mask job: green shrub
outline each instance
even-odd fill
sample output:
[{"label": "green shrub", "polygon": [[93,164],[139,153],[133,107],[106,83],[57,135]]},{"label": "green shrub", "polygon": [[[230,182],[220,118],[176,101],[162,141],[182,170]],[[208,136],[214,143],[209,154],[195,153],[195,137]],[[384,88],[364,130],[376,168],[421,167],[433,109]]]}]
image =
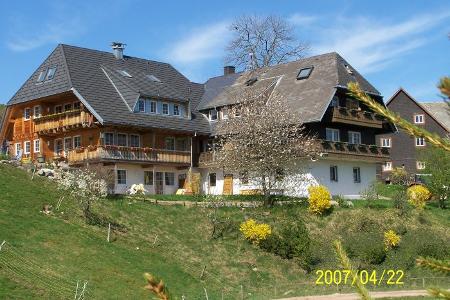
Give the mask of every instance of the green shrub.
[{"label": "green shrub", "polygon": [[370,267],[370,265],[377,265],[381,264],[385,261],[386,257],[386,253],[383,246],[383,241],[379,232],[375,231],[372,229],[369,231],[350,234],[344,239],[344,246],[347,250],[348,256],[355,260],[360,262],[363,267]]},{"label": "green shrub", "polygon": [[260,247],[266,251],[272,253],[285,259],[295,259],[303,269],[309,272],[313,261],[311,250],[311,241],[308,230],[302,221],[296,221],[298,222],[284,224],[277,234],[273,234],[266,239],[261,241]]},{"label": "green shrub", "polygon": [[393,184],[408,185],[409,181],[409,175],[405,169],[406,168],[396,167],[392,172],[390,177],[391,179],[391,183]]},{"label": "green shrub", "polygon": [[409,207],[407,201],[407,195],[405,190],[403,189],[400,190],[394,193],[392,199],[394,203],[394,207],[397,209],[398,213],[399,216],[403,216],[407,214],[409,210]]}]

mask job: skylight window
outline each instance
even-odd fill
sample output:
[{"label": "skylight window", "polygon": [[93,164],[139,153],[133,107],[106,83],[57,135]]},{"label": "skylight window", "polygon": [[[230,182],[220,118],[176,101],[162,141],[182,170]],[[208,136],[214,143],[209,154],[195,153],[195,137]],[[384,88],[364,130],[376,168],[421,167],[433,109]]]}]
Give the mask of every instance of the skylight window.
[{"label": "skylight window", "polygon": [[127,71],[123,70],[117,70],[117,72],[119,72],[122,76],[130,78],[132,78],[132,77]]},{"label": "skylight window", "polygon": [[147,78],[154,82],[162,83],[161,82],[161,80],[155,76],[151,74],[145,76],[147,77]]},{"label": "skylight window", "polygon": [[297,75],[297,80],[306,79],[310,76],[313,70],[313,69],[312,65],[311,67],[308,67],[300,69]]},{"label": "skylight window", "polygon": [[53,68],[49,68],[46,75],[46,80],[50,80],[54,78],[55,76],[56,71],[56,67],[51,67]]},{"label": "skylight window", "polygon": [[252,85],[258,80],[257,77],[252,77],[254,78],[249,78],[251,79],[247,80],[245,84],[247,85],[245,86],[250,86]]},{"label": "skylight window", "polygon": [[47,71],[41,71],[39,74],[37,81],[38,82],[43,82],[45,80],[46,72]]},{"label": "skylight window", "polygon": [[345,67],[347,72],[351,75],[353,75],[353,71],[349,65],[345,64],[344,63],[344,67]]}]

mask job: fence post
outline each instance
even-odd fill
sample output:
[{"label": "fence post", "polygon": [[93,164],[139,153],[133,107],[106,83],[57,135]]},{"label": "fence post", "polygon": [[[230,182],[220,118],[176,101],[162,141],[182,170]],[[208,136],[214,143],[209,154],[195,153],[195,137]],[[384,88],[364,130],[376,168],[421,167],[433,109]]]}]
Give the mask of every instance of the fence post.
[{"label": "fence post", "polygon": [[111,224],[109,223],[108,227],[107,242],[110,242],[110,236]]}]

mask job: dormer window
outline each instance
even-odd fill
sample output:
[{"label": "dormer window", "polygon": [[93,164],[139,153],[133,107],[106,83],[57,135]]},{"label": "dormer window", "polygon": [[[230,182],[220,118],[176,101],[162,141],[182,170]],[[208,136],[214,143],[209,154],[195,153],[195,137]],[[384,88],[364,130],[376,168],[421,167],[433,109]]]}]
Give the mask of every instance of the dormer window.
[{"label": "dormer window", "polygon": [[161,82],[161,80],[155,76],[151,74],[145,76],[147,77],[147,78],[154,82],[162,83]]},{"label": "dormer window", "polygon": [[138,107],[138,111],[141,112],[145,112],[145,101],[143,100],[138,100],[138,104],[137,102]]},{"label": "dormer window", "polygon": [[252,85],[258,80],[257,77],[254,77],[249,79],[245,82],[246,86],[250,86]]},{"label": "dormer window", "polygon": [[212,109],[211,111],[210,109],[209,116],[210,121],[216,121],[218,116],[218,113],[216,109]]},{"label": "dormer window", "polygon": [[180,116],[180,109],[179,105],[175,104],[174,103],[173,110],[173,114],[176,116]]},{"label": "dormer window", "polygon": [[150,101],[150,113],[156,113],[157,111],[157,102],[155,101]]},{"label": "dormer window", "polygon": [[306,79],[310,76],[314,67],[310,66],[311,67],[308,67],[300,69],[297,75],[297,80]]},{"label": "dormer window", "polygon": [[52,80],[55,76],[56,71],[56,67],[51,67],[53,68],[49,68],[47,72],[46,79],[47,80]]},{"label": "dormer window", "polygon": [[130,78],[132,78],[132,77],[127,71],[123,70],[117,70],[117,72],[119,72],[122,76]]},{"label": "dormer window", "polygon": [[162,114],[167,115],[169,115],[169,104],[167,103],[163,103],[162,106]]}]

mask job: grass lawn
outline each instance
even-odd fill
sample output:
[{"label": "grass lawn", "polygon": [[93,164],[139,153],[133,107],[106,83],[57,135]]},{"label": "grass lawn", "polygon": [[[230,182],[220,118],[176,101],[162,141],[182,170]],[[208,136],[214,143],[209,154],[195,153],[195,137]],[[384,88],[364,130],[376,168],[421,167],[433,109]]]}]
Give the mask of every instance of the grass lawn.
[{"label": "grass lawn", "polygon": [[[334,293],[339,290],[334,286],[318,286],[314,284],[316,278],[315,271],[308,274],[293,260],[286,260],[265,252],[242,238],[238,229],[240,222],[250,217],[269,224],[276,230],[282,222],[304,221],[310,233],[315,264],[313,269],[339,269],[331,244],[334,239],[342,238],[352,260],[357,267],[373,270],[400,269],[405,270],[405,285],[411,286],[417,276],[440,276],[414,267],[414,259],[419,255],[450,258],[450,253],[444,246],[450,243],[450,213],[431,206],[422,212],[410,211],[407,216],[399,217],[389,202],[380,202],[380,208],[366,209],[363,201],[356,201],[353,209],[335,209],[331,214],[320,217],[309,214],[305,205],[287,205],[270,209],[264,208],[243,209],[237,208],[223,208],[218,212],[222,218],[229,218],[233,227],[220,239],[211,239],[211,227],[208,216],[212,212],[209,208],[174,206],[160,206],[121,197],[101,200],[94,205],[94,212],[124,226],[126,230],[113,232],[110,243],[106,242],[107,228],[85,224],[76,199],[64,198],[59,210],[50,215],[41,214],[42,205],[48,203],[55,206],[62,195],[51,181],[38,177],[31,181],[29,173],[0,164],[0,242],[6,239],[7,243],[0,253],[0,298],[28,299],[33,298],[56,299],[74,297],[76,284],[88,281],[87,296],[92,299],[152,299],[144,287],[143,272],[149,272],[163,278],[167,283],[175,299],[185,295],[187,299],[205,299],[205,287],[210,299],[232,299],[266,299],[300,295]],[[398,249],[389,252],[382,263],[373,264],[366,262],[371,245],[383,245],[383,231],[391,228],[402,234],[402,241]],[[341,287],[340,292],[353,292],[350,287]]]}]

